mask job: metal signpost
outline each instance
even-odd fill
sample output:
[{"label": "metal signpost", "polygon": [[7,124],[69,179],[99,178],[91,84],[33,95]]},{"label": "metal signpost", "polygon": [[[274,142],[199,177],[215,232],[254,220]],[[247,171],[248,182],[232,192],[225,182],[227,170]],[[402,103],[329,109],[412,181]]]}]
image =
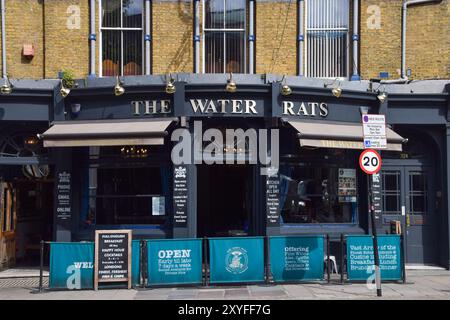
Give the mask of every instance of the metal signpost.
[{"label": "metal signpost", "polygon": [[378,173],[380,171],[382,162],[381,157],[375,149],[386,149],[387,147],[386,127],[385,116],[381,115],[366,114],[362,116],[364,143],[365,150],[361,155],[359,161],[361,169],[369,175],[369,188],[370,210],[374,253],[375,277],[377,292],[377,296],[382,297],[380,263],[379,258],[375,213],[373,186],[373,175]]}]

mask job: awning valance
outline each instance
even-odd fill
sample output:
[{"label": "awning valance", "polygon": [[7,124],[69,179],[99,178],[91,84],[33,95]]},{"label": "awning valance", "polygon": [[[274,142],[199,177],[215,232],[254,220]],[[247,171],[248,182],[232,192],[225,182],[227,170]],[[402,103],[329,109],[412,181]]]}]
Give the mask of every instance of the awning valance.
[{"label": "awning valance", "polygon": [[44,142],[44,147],[69,147],[92,146],[111,146],[134,145],[160,145],[164,144],[164,138],[167,134],[166,129],[175,119],[169,118],[167,119],[157,119],[131,120],[72,121],[55,122],[47,131],[39,136]]},{"label": "awning valance", "polygon": [[[342,122],[343,123],[334,122],[330,123],[319,121],[286,121],[291,125],[299,132],[300,144],[302,146],[325,148],[356,149],[364,149],[363,134],[362,124]],[[402,151],[402,143],[406,140],[389,128],[386,128],[387,142],[387,150],[394,151]]]}]

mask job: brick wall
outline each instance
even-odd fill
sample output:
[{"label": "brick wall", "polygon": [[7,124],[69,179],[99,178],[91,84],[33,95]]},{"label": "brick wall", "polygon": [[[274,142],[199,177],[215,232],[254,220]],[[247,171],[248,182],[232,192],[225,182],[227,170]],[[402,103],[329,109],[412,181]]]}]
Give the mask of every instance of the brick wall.
[{"label": "brick wall", "polygon": [[255,23],[256,47],[255,51],[256,73],[271,73],[293,75],[297,74],[297,40],[297,1],[256,1],[256,19]]},{"label": "brick wall", "polygon": [[[6,30],[8,75],[13,78],[55,78],[60,70],[69,69],[74,71],[76,77],[86,77],[89,72],[89,0],[6,0]],[[439,4],[429,4],[410,7],[408,11],[407,50],[407,68],[411,68],[413,79],[438,78],[450,78],[450,0],[444,0]],[[361,0],[360,27],[360,71],[363,79],[378,77],[381,71],[389,72],[391,78],[398,78],[401,65],[401,10],[402,0]],[[255,32],[256,36],[255,51],[256,72],[295,75],[297,71],[296,61],[297,57],[297,0],[257,0],[255,7]],[[152,74],[164,74],[170,72],[193,72],[193,2],[188,0],[152,0]],[[35,51],[34,59],[28,60],[22,56],[22,44],[33,44]],[[380,10],[380,26],[374,25],[374,8]],[[96,45],[96,71],[99,72],[99,41]],[[96,34],[99,35],[98,4],[96,0]],[[351,43],[348,50],[351,54]]]}]

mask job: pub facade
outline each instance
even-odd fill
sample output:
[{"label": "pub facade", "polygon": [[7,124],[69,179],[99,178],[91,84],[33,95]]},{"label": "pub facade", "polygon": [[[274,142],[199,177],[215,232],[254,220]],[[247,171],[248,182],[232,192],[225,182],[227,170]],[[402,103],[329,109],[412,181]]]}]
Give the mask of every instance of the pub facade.
[{"label": "pub facade", "polygon": [[[95,230],[132,229],[134,239],[223,237],[243,236],[328,234],[333,240],[345,235],[370,233],[368,177],[359,169],[358,159],[363,147],[361,118],[366,114],[385,114],[387,121],[387,149],[380,151],[383,161],[380,179],[380,196],[376,222],[379,234],[390,233],[391,221],[400,221],[405,237],[407,264],[430,264],[448,267],[449,244],[448,227],[448,149],[447,118],[449,105],[448,82],[440,81],[385,86],[387,99],[381,101],[379,92],[370,90],[375,85],[368,81],[342,83],[339,98],[327,81],[272,75],[231,75],[235,90],[229,93],[230,75],[175,74],[170,80],[160,76],[91,78],[87,83],[80,79],[65,98],[61,82],[41,80],[44,89],[31,88],[30,82],[19,83],[3,108],[6,117],[28,117],[13,124],[21,129],[24,146],[21,150],[35,150],[34,154],[25,154],[9,158],[9,171],[2,171],[3,179],[12,182],[4,187],[4,196],[9,197],[6,189],[14,184],[22,196],[27,190],[16,181],[21,171],[30,172],[30,181],[47,186],[34,198],[50,199],[52,216],[38,221],[47,224],[46,240],[61,242],[93,240]],[[12,114],[17,105],[26,105],[27,113]],[[118,82],[125,91],[122,95],[113,94]],[[35,106],[24,102],[30,95],[35,97]],[[257,151],[251,147],[253,133],[257,139]],[[239,142],[239,130],[245,135]]]}]

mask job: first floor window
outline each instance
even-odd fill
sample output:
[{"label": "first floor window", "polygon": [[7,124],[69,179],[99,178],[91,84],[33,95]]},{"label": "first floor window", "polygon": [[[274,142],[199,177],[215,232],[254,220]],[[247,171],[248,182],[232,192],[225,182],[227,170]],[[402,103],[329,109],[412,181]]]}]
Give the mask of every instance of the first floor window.
[{"label": "first floor window", "polygon": [[141,75],[143,71],[143,0],[101,0],[101,20],[100,24],[101,28],[100,32],[101,36],[101,76],[130,75]]},{"label": "first floor window", "polygon": [[306,75],[310,77],[335,78],[348,77],[349,69],[349,22],[350,0],[307,0],[306,5]]},{"label": "first floor window", "polygon": [[204,0],[204,23],[204,72],[209,73],[227,73],[231,72],[238,73],[245,73],[246,67],[246,0]]},{"label": "first floor window", "polygon": [[286,164],[281,166],[280,171],[280,204],[282,223],[357,223],[358,202],[357,197],[357,184],[356,169],[350,168],[343,168],[324,166],[303,166],[295,164]]}]

